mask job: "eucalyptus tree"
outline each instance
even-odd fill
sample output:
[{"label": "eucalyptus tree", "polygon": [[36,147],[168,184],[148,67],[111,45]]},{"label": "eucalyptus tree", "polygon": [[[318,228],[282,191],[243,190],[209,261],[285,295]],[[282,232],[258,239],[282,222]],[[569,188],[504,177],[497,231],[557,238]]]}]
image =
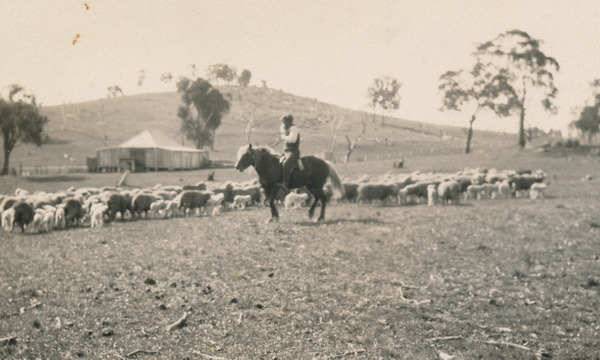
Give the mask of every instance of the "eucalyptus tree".
[{"label": "eucalyptus tree", "polygon": [[178,92],[180,93],[183,104],[179,106],[177,115],[182,121],[181,129],[182,133],[186,135],[189,140],[193,141],[198,149],[207,146],[214,149],[214,141],[217,128],[221,125],[223,116],[229,112],[230,103],[219,90],[215,88],[206,80],[199,78],[194,81],[185,77],[181,77],[177,83]]},{"label": "eucalyptus tree", "polygon": [[526,143],[525,127],[526,109],[529,97],[541,97],[541,103],[544,109],[554,114],[558,111],[554,103],[558,90],[554,83],[554,73],[561,69],[556,59],[545,54],[541,49],[542,41],[534,38],[524,31],[518,30],[511,30],[500,34],[495,38],[478,46],[474,55],[478,58],[479,62],[492,64],[498,69],[497,74],[499,81],[507,87],[508,92],[502,92],[503,96],[509,93],[511,108],[508,115],[519,114],[519,133],[518,144],[522,149]]},{"label": "eucalyptus tree", "polygon": [[0,98],[0,134],[3,141],[4,161],[1,175],[7,175],[9,171],[9,163],[10,155],[17,142],[33,143],[40,147],[47,138],[43,131],[44,126],[48,122],[48,118],[40,113],[40,109],[36,102],[35,96],[24,92],[24,88],[18,85],[11,85],[9,88],[8,100]]},{"label": "eucalyptus tree", "polygon": [[466,111],[470,112],[469,126],[467,136],[465,151],[466,155],[471,152],[471,145],[473,134],[473,124],[481,111],[489,110],[502,117],[510,114],[511,110],[516,106],[515,102],[515,98],[503,72],[498,70],[490,65],[485,65],[478,61],[471,71],[460,70],[458,71],[448,71],[440,76],[440,81],[439,90],[443,93],[441,110]]}]

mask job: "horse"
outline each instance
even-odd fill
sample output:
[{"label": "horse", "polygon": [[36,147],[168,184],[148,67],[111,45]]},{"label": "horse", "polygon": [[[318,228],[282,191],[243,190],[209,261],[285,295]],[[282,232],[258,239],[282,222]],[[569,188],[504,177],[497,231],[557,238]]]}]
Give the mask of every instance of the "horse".
[{"label": "horse", "polygon": [[[291,174],[289,188],[293,189],[305,186],[315,199],[309,210],[308,217],[312,220],[317,203],[321,201],[321,211],[317,221],[324,220],[327,199],[323,189],[326,181],[330,178],[332,185],[334,198],[343,198],[344,190],[343,185],[338,173],[332,163],[313,156],[307,156],[301,158],[304,169],[295,168]],[[235,168],[241,172],[253,165],[259,177],[259,181],[265,193],[266,198],[269,202],[272,217],[266,222],[279,221],[279,214],[274,202],[279,191],[282,180],[282,171],[283,167],[280,161],[281,155],[270,148],[263,146],[253,147],[250,143],[239,148]]]}]

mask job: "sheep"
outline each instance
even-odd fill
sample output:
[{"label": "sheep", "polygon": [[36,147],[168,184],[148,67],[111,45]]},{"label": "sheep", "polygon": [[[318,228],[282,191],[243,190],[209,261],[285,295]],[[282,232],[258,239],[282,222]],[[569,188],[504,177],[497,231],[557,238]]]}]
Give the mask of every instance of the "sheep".
[{"label": "sheep", "polygon": [[438,192],[438,196],[442,204],[449,204],[454,203],[456,206],[459,202],[460,193],[460,184],[456,181],[452,180],[450,181],[445,181],[441,183],[438,187],[437,192]]},{"label": "sheep", "polygon": [[438,196],[436,188],[434,184],[430,184],[427,188],[428,194],[428,206],[434,206],[437,200]]},{"label": "sheep", "polygon": [[377,200],[385,202],[388,197],[398,195],[398,186],[395,184],[371,183],[361,183],[357,190],[358,193],[357,202],[359,206],[365,201],[370,201]]},{"label": "sheep", "polygon": [[548,183],[535,183],[531,185],[530,190],[530,198],[535,200],[539,197],[544,198],[545,196],[545,191],[547,188]]},{"label": "sheep", "polygon": [[499,194],[504,198],[506,199],[510,197],[511,195],[511,187],[509,182],[508,179],[504,179],[502,182],[498,183],[498,194]]},{"label": "sheep", "polygon": [[54,225],[56,229],[61,230],[66,228],[66,222],[64,204],[62,205],[64,206],[57,206],[55,214],[55,225]]},{"label": "sheep", "polygon": [[10,208],[2,212],[2,226],[6,231],[10,232],[12,231],[14,218],[15,210],[13,207]]},{"label": "sheep", "polygon": [[211,207],[212,209],[212,216],[216,216],[215,215],[220,213],[220,209],[224,199],[225,199],[225,194],[223,193],[219,193],[217,194],[213,194],[206,202],[206,208]]},{"label": "sheep", "polygon": [[358,196],[358,188],[360,184],[361,183],[355,182],[345,182],[343,183],[344,189],[344,195],[341,200],[344,201],[350,202],[354,202],[357,200]]},{"label": "sheep", "polygon": [[33,220],[35,213],[31,205],[23,201],[19,201],[13,206],[14,212],[13,225],[19,224],[23,234],[25,231],[25,227],[29,225]]},{"label": "sheep", "polygon": [[84,216],[85,214],[82,203],[78,200],[74,198],[66,200],[64,208],[66,225],[67,229],[74,221],[76,227],[80,221]]},{"label": "sheep", "polygon": [[150,204],[150,212],[153,216],[154,217],[158,217],[161,212],[164,212],[166,216],[166,211],[165,213],[164,211],[166,207],[167,203],[164,199],[160,198],[162,199],[156,200]]},{"label": "sheep", "polygon": [[236,195],[232,203],[231,207],[234,208],[244,209],[252,200],[252,196],[250,195]]},{"label": "sheep", "polygon": [[465,199],[481,199],[481,194],[485,191],[483,185],[476,184],[472,184],[467,187],[465,194]]},{"label": "sheep", "polygon": [[43,227],[46,232],[48,232],[52,231],[54,227],[55,217],[56,208],[52,207],[52,209],[48,208],[46,208],[46,212],[43,218]]},{"label": "sheep", "polygon": [[113,193],[115,194],[110,195],[109,199],[107,202],[109,218],[110,221],[114,221],[117,213],[121,213],[121,220],[125,220],[125,214],[128,209],[131,213],[131,202],[129,197],[130,196],[118,193]]},{"label": "sheep", "polygon": [[153,202],[157,200],[154,196],[149,194],[143,193],[139,193],[133,197],[131,207],[132,218],[134,218],[137,214],[140,218],[143,211],[144,217],[147,218],[148,216],[148,211],[150,211],[150,207]]},{"label": "sheep", "polygon": [[176,215],[179,209],[180,200],[178,198],[174,198],[174,199],[167,201],[165,201],[165,205],[164,209],[165,213],[165,217],[172,217]]},{"label": "sheep", "polygon": [[207,201],[211,198],[212,192],[191,190],[185,190],[181,195],[180,203],[179,207],[184,210],[184,212],[187,216],[192,209],[196,209],[197,213],[206,205]]},{"label": "sheep", "polygon": [[104,216],[108,209],[108,205],[101,203],[96,206],[92,207],[90,215],[91,221],[90,227],[93,228],[102,227],[104,223]]},{"label": "sheep", "polygon": [[43,224],[43,220],[45,213],[46,212],[40,209],[36,209],[35,211],[34,209],[34,216],[30,226],[28,226],[28,229],[31,229],[31,232],[39,233],[40,232],[45,229],[44,228]]},{"label": "sheep", "polygon": [[285,203],[285,209],[298,208],[300,207],[302,203],[309,199],[309,195],[306,193],[300,193],[290,192],[285,198],[284,205]]},{"label": "sheep", "polygon": [[403,205],[407,203],[407,199],[409,196],[418,198],[427,198],[428,195],[427,190],[428,186],[432,183],[426,182],[416,182],[418,183],[408,185],[402,189],[398,193],[398,202]]},{"label": "sheep", "polygon": [[545,173],[541,170],[537,170],[535,175],[521,175],[513,176],[509,181],[511,186],[512,192],[517,198],[521,194],[527,193],[531,187],[535,183],[540,183],[544,181],[545,177]]},{"label": "sheep", "polygon": [[479,194],[483,197],[490,199],[495,199],[498,194],[498,185],[489,183],[485,183],[481,185],[482,187],[482,192]]}]

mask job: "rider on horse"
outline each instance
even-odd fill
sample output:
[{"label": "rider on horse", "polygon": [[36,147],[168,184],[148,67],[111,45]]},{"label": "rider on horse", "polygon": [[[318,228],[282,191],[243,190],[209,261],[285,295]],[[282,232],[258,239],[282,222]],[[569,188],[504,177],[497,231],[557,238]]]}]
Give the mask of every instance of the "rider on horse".
[{"label": "rider on horse", "polygon": [[289,190],[289,183],[292,171],[296,167],[296,163],[300,158],[299,146],[300,142],[300,135],[297,127],[293,123],[293,115],[287,115],[282,118],[282,124],[280,128],[281,138],[284,142],[284,146],[283,149],[284,155],[281,160],[283,165],[283,183],[282,187]]}]

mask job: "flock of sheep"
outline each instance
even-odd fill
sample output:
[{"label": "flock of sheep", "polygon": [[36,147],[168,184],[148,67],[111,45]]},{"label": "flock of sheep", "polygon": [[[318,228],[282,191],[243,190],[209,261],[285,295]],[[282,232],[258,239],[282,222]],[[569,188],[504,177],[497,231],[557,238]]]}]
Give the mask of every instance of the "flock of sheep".
[{"label": "flock of sheep", "polygon": [[[139,189],[124,189],[115,187],[70,189],[54,193],[38,191],[32,194],[22,189],[17,189],[14,195],[0,195],[0,209],[3,230],[11,232],[15,226],[21,227],[21,232],[40,233],[88,224],[92,228],[101,227],[108,221],[142,218],[165,218],[179,216],[218,214],[224,209],[233,210],[264,203],[264,196],[257,179],[241,183],[208,181],[186,186],[167,186],[157,185],[151,188]],[[346,179],[344,183],[345,194],[341,202],[355,202],[359,205],[376,202],[406,204],[426,203],[430,206],[437,204],[457,204],[462,199],[493,199],[499,197],[505,198],[529,196],[533,199],[543,196],[548,184],[545,173],[541,170],[533,171],[502,171],[482,169],[466,169],[456,173],[426,173],[414,172],[410,174],[388,173],[372,180],[366,175],[354,181]],[[309,194],[300,190],[279,196],[286,209],[301,206],[311,200]],[[324,191],[330,196],[331,192],[327,183]]]}]

